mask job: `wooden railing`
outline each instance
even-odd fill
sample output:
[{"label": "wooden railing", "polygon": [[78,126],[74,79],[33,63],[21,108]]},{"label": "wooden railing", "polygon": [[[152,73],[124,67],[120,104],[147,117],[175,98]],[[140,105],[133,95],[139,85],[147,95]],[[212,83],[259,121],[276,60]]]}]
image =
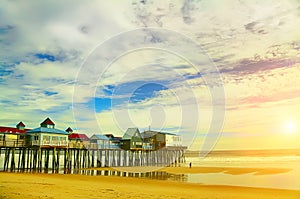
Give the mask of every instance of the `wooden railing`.
[{"label": "wooden railing", "polygon": [[25,140],[1,140],[0,142],[0,146],[9,147],[22,147],[26,146],[26,144]]}]

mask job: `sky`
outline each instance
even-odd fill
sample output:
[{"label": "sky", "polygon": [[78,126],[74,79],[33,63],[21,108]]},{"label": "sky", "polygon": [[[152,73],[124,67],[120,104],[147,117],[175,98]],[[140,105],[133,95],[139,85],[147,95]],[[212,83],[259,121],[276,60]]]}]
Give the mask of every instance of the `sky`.
[{"label": "sky", "polygon": [[128,127],[137,127],[142,131],[149,129],[178,134],[182,136],[185,145],[194,150],[300,148],[300,1],[239,1],[235,0],[219,1],[215,0],[157,1],[136,1],[132,0],[92,1],[8,1],[2,0],[0,6],[0,126],[15,126],[19,121],[23,121],[27,128],[36,128],[45,118],[50,117],[56,124],[56,128],[63,130],[70,126],[76,133],[84,133],[90,136],[96,133],[113,133],[118,136],[122,136]]}]

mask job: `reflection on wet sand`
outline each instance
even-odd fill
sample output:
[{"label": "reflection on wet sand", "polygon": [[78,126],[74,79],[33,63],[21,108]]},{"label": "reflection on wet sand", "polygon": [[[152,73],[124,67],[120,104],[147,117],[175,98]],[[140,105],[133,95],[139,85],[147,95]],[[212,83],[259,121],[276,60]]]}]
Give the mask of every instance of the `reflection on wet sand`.
[{"label": "reflection on wet sand", "polygon": [[130,177],[143,178],[161,180],[169,180],[173,181],[186,182],[187,180],[187,175],[183,174],[175,174],[169,173],[165,171],[161,171],[143,172],[128,172],[118,171],[110,169],[100,169],[98,170],[94,169],[88,170],[90,169],[85,169],[83,170],[74,170],[73,169],[72,174],[77,174],[95,176],[111,176]]}]

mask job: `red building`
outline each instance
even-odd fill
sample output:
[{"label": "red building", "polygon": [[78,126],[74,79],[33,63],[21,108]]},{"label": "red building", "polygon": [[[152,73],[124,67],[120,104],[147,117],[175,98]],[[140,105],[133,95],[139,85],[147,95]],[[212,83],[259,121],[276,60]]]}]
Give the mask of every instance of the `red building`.
[{"label": "red building", "polygon": [[84,134],[74,133],[73,132],[73,131],[70,127],[65,131],[69,133],[68,137],[69,141],[69,148],[89,148],[89,144],[90,145],[88,136]]},{"label": "red building", "polygon": [[20,147],[25,146],[26,142],[26,131],[31,130],[29,129],[25,129],[25,124],[21,121],[15,126],[17,127],[10,127],[0,126],[0,146],[11,146]]}]

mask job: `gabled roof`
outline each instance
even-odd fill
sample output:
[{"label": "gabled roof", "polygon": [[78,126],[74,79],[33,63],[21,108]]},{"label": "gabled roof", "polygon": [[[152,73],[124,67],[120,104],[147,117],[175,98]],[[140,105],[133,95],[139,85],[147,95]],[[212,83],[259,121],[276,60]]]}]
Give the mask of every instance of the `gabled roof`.
[{"label": "gabled roof", "polygon": [[72,128],[70,127],[68,127],[65,131],[69,133],[69,132],[73,132]]},{"label": "gabled roof", "polygon": [[83,134],[73,133],[68,136],[70,140],[71,139],[78,139],[83,141],[87,141],[90,139],[86,136],[88,135]]},{"label": "gabled roof", "polygon": [[27,131],[31,129],[27,129],[21,130],[17,128],[12,127],[8,127],[0,126],[0,133],[4,133],[17,134],[25,134],[26,130]]},{"label": "gabled roof", "polygon": [[137,128],[128,128],[126,132],[125,133],[122,138],[123,140],[128,139],[130,139],[135,136],[140,137],[141,137],[140,134],[139,129]]},{"label": "gabled roof", "polygon": [[159,132],[159,133],[167,135],[169,135],[180,136],[178,135],[173,133],[165,132]]},{"label": "gabled roof", "polygon": [[49,118],[49,117],[45,119],[41,124],[42,126],[42,124],[51,125],[55,125],[53,121]]},{"label": "gabled roof", "polygon": [[145,131],[141,133],[142,138],[148,138],[152,137],[157,134],[170,135],[176,135],[176,134],[164,132],[161,132],[149,130],[147,131]]},{"label": "gabled roof", "polygon": [[40,128],[36,128],[28,131],[25,133],[46,133],[59,134],[68,135],[68,133],[64,131],[53,128],[38,127]]},{"label": "gabled roof", "polygon": [[94,134],[94,135],[90,137],[90,139],[95,140],[95,139],[98,140],[108,140],[110,139],[106,136],[101,134]]},{"label": "gabled roof", "polygon": [[141,133],[141,137],[144,138],[148,138],[152,137],[157,134],[161,132],[154,131],[148,130],[150,131],[145,131]]},{"label": "gabled roof", "polygon": [[15,126],[18,127],[25,127],[25,124],[21,121]]},{"label": "gabled roof", "polygon": [[114,135],[112,134],[104,134],[105,136],[111,139],[115,138],[114,137]]}]

